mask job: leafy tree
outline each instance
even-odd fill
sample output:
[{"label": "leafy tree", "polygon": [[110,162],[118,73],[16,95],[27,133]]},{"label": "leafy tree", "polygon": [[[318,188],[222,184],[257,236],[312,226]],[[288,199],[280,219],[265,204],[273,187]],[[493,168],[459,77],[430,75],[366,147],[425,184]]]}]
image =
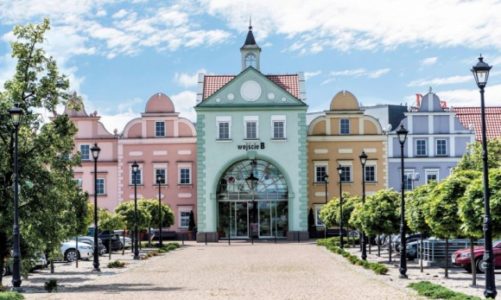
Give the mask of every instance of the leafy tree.
[{"label": "leafy tree", "polygon": [[99,209],[98,216],[99,228],[103,230],[111,230],[111,231],[120,229],[124,228],[125,224],[124,219],[123,221],[123,216],[119,214],[110,212],[107,210],[103,209]]},{"label": "leafy tree", "polygon": [[[436,185],[436,182],[431,182],[431,183],[423,185],[416,188],[411,192],[407,193],[406,198],[406,210],[405,212],[407,225],[412,232],[416,232],[421,234],[420,243],[420,248],[423,249],[423,239],[424,235],[429,235],[431,230],[425,219],[425,206],[430,200],[430,194]],[[420,263],[420,267],[422,273],[423,271],[423,258],[421,254]]]},{"label": "leafy tree", "polygon": [[445,246],[446,254],[445,277],[448,278],[449,255],[448,250],[448,240],[462,234],[459,227],[461,223],[458,213],[458,199],[463,195],[471,181],[478,176],[478,172],[472,171],[455,172],[441,183],[436,185],[431,194],[431,198],[426,207],[425,220],[429,225],[433,234],[438,237],[445,239],[446,244]]},{"label": "leafy tree", "polygon": [[162,219],[160,220],[158,200],[148,199],[141,199],[138,203],[138,205],[143,207],[147,212],[149,216],[149,222],[147,226],[149,235],[149,243],[151,246],[151,237],[152,239],[151,228],[156,227],[161,223],[162,227],[167,227],[171,226],[174,222],[174,215],[171,209],[168,205],[162,203],[161,206],[162,215]]},{"label": "leafy tree", "polygon": [[[51,57],[47,57],[42,47],[45,33],[50,28],[48,19],[37,25],[16,26],[13,31],[17,39],[11,45],[13,58],[17,60],[14,77],[6,82],[0,96],[0,153],[5,154],[0,157],[0,240],[12,236],[13,210],[12,204],[13,194],[13,127],[7,110],[15,105],[25,112],[19,127],[19,149],[18,153],[20,194],[20,228],[23,245],[22,254],[27,259],[35,250],[46,252],[52,257],[58,254],[61,241],[81,231],[87,226],[80,216],[85,215],[87,195],[79,189],[73,179],[73,167],[79,164],[79,157],[71,155],[74,147],[73,140],[76,129],[67,116],[57,116],[55,110],[56,105],[65,103],[69,96],[67,89],[69,84],[65,76],[59,73],[55,60]],[[46,110],[54,114],[53,122],[40,127],[40,118],[36,111]],[[4,257],[9,252],[10,240],[0,243],[0,269],[3,268]],[[2,280],[0,273],[0,285]]]},{"label": "leafy tree", "polygon": [[[128,229],[134,229],[135,221],[135,212],[134,201],[127,201],[123,202],[115,208],[115,212],[120,215],[121,215],[125,224]],[[138,225],[138,230],[147,229],[151,221],[151,217],[148,212],[144,206],[140,206],[138,201],[137,217]]]},{"label": "leafy tree", "polygon": [[[468,170],[473,170],[482,171],[483,167],[482,158],[482,146],[480,142],[473,143],[475,144],[470,144],[469,148],[469,152],[463,156],[455,168],[455,171]],[[499,159],[501,156],[501,138],[497,138],[495,139],[487,141],[488,159],[489,168],[492,169],[501,168],[501,160]]]},{"label": "leafy tree", "polygon": [[[323,206],[320,212],[320,216],[323,222],[329,227],[340,224],[341,217],[340,204],[339,198],[335,197]],[[349,223],[350,217],[354,209],[356,203],[361,202],[361,198],[358,196],[352,196],[348,193],[343,193],[343,225],[348,227],[350,225]]]}]

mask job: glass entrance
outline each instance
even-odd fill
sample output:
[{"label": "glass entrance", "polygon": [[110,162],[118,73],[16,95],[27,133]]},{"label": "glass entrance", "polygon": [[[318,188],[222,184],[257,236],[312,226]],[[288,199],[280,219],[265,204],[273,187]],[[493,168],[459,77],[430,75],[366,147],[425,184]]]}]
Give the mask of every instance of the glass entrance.
[{"label": "glass entrance", "polygon": [[284,177],[276,167],[268,162],[261,160],[245,160],[232,165],[223,175],[220,180],[217,192],[218,208],[218,232],[220,238],[227,239],[229,234],[232,239],[263,238],[281,238],[286,237],[288,226],[288,191],[286,182]]}]

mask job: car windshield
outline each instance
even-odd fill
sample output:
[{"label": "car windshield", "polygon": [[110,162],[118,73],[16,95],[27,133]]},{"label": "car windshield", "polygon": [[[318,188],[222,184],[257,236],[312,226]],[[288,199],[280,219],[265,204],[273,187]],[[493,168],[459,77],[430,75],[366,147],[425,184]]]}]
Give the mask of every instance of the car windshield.
[{"label": "car windshield", "polygon": [[493,247],[496,248],[501,248],[501,241],[495,241]]}]

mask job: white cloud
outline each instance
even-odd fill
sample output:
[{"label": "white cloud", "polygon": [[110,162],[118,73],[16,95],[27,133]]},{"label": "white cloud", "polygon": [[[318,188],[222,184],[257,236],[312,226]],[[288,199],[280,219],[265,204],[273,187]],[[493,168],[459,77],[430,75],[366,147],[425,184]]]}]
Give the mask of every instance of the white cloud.
[{"label": "white cloud", "polygon": [[196,92],[186,90],[174,95],[170,97],[174,103],[176,111],[180,113],[180,116],[184,117],[192,121],[192,122],[196,121],[196,114],[194,108],[196,104]]},{"label": "white cloud", "polygon": [[453,76],[440,78],[426,79],[420,79],[412,81],[407,84],[408,87],[410,87],[433,86],[431,87],[450,84],[466,83],[464,82],[472,81],[472,75],[467,75],[469,76]]},{"label": "white cloud", "polygon": [[376,79],[388,73],[391,70],[388,68],[384,68],[371,71],[367,70],[364,68],[359,68],[355,69],[351,69],[339,71],[334,71],[330,72],[329,77],[329,78],[323,81],[322,84],[326,84],[336,80],[337,77],[365,77],[373,79]]},{"label": "white cloud", "polygon": [[391,49],[403,45],[415,46],[419,44],[443,47],[454,46],[464,46],[477,49],[485,48],[491,46],[501,50],[501,19],[497,16],[501,8],[501,2],[488,0],[468,1],[456,0],[388,1],[367,1],[363,0],[343,1],[319,0],[306,2],[301,0],[254,0],[251,4],[245,0],[200,0],[207,12],[226,20],[230,27],[240,31],[245,30],[249,15],[252,15],[255,33],[258,38],[263,39],[272,34],[284,34],[295,41],[294,49],[300,53],[308,53],[330,48],[346,51],[351,49],[368,50],[379,48]]},{"label": "white cloud", "polygon": [[138,105],[139,104],[144,103],[146,102],[142,99],[138,97],[121,102],[117,107],[118,111],[120,113],[122,113],[132,111],[134,106]]},{"label": "white cloud", "polygon": [[304,73],[305,79],[306,80],[308,80],[321,74],[323,72],[320,70],[316,70],[318,71],[306,72]]},{"label": "white cloud", "polygon": [[186,88],[196,86],[198,82],[198,73],[202,73],[206,74],[208,72],[204,69],[200,69],[195,72],[195,73],[191,74],[185,73],[175,73],[174,78],[175,82],[179,85]]},{"label": "white cloud", "polygon": [[110,133],[113,133],[116,128],[118,132],[118,133],[122,133],[125,126],[131,120],[140,116],[139,113],[136,113],[131,110],[127,111],[116,114],[105,114],[101,115],[101,119],[100,120],[106,128]]},{"label": "white cloud", "polygon": [[127,10],[123,9],[120,9],[120,10],[113,14],[112,17],[113,18],[122,18],[128,14]]},{"label": "white cloud", "polygon": [[433,65],[438,61],[438,57],[429,57],[421,60],[421,64],[424,66],[429,66]]}]

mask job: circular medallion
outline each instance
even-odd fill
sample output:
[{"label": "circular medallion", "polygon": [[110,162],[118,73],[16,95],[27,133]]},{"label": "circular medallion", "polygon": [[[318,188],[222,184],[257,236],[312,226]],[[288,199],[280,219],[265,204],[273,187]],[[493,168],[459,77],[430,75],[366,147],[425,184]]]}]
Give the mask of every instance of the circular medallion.
[{"label": "circular medallion", "polygon": [[283,96],[281,100],[284,102],[286,102],[287,99],[284,97]]},{"label": "circular medallion", "polygon": [[269,92],[267,96],[269,100],[271,100],[275,99],[275,94],[273,92]]},{"label": "circular medallion", "polygon": [[216,98],[216,102],[220,102],[220,98]]},{"label": "circular medallion", "polygon": [[234,94],[233,93],[229,93],[227,96],[228,101],[229,100],[233,100],[234,98]]},{"label": "circular medallion", "polygon": [[258,100],[261,95],[261,87],[258,82],[251,80],[247,80],[249,81],[244,82],[241,87],[240,92],[243,99],[249,101],[254,101]]}]

